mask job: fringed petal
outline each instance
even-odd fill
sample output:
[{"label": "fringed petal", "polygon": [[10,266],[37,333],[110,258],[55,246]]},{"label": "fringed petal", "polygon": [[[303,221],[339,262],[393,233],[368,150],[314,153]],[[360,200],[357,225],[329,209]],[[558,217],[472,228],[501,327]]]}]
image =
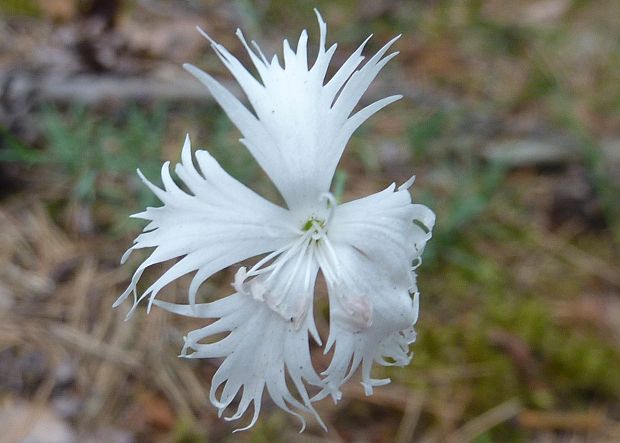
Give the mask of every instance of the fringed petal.
[{"label": "fringed petal", "polygon": [[[216,272],[241,260],[278,249],[291,240],[295,232],[290,226],[290,218],[287,211],[267,201],[228,175],[206,151],[197,151],[196,157],[200,171],[195,167],[192,157],[189,138],[186,138],[182,153],[182,162],[176,166],[175,171],[189,192],[182,190],[171,177],[168,162],[162,169],[163,189],[158,188],[141,175],[146,184],[165,205],[157,208],[149,208],[135,216],[149,221],[142,234],[137,237],[129,251],[145,248],[155,248],[151,254],[136,270],[129,286],[113,305],[118,306],[133,292],[134,306],[143,299],[148,298],[151,304],[161,289],[181,276],[198,270],[190,286],[189,299],[190,304],[195,303],[196,293],[201,283]],[[147,267],[175,258],[181,258],[144,291],[140,296],[137,292],[137,284]],[[123,261],[129,256],[125,253]]]},{"label": "fringed petal", "polygon": [[408,189],[397,189],[393,185],[384,191],[337,207],[328,240],[317,249],[318,260],[327,282],[330,302],[330,331],[325,351],[335,346],[334,355],[325,375],[326,387],[315,399],[331,394],[337,400],[339,387],[362,365],[362,382],[366,392],[370,396],[373,387],[388,383],[387,379],[376,380],[371,377],[372,364],[404,366],[410,362],[409,344],[415,340],[414,326],[418,315],[418,294],[413,266],[430,237],[435,215],[427,207],[412,204]]},{"label": "fringed petal", "polygon": [[[311,364],[308,335],[312,336],[320,343],[313,316],[313,296],[318,267],[318,263],[313,253],[311,234],[305,234],[288,246],[265,257],[249,270],[241,267],[235,279],[234,286],[239,292],[211,303],[190,305],[182,305],[155,300],[154,304],[173,313],[190,316],[216,319],[213,323],[187,334],[181,356],[189,358],[225,358],[212,381],[210,398],[221,414],[242,391],[237,410],[229,419],[235,420],[243,416],[250,405],[254,405],[254,415],[247,429],[255,423],[260,409],[260,402],[265,387],[276,405],[301,419],[302,427],[306,424],[299,412],[311,413],[323,425],[311,404],[307,385],[323,388],[323,383]],[[293,385],[295,389],[295,396],[289,391]]]},{"label": "fringed petal", "polygon": [[[308,305],[309,311],[299,326],[286,319],[262,302],[244,294],[234,294],[212,303],[193,306],[168,303],[156,300],[154,304],[177,314],[215,318],[221,317],[213,323],[203,328],[189,333],[186,337],[181,356],[187,358],[225,358],[211,381],[210,399],[221,415],[241,394],[234,413],[226,420],[236,420],[242,417],[252,404],[254,411],[250,424],[238,430],[248,429],[255,424],[259,414],[264,388],[277,406],[301,419],[302,431],[306,421],[300,413],[308,413],[314,416],[321,426],[325,427],[311,403],[307,385],[323,388],[323,383],[311,363],[308,335],[314,327],[312,304]],[[226,333],[227,337],[217,340],[217,334]],[[311,281],[313,286],[317,271]]]},{"label": "fringed petal", "polygon": [[283,43],[284,65],[280,64],[276,55],[270,63],[256,44],[248,45],[241,31],[236,31],[260,77],[260,82],[225,48],[203,32],[220,58],[244,91],[255,114],[246,109],[244,105],[209,75],[190,65],[185,67],[204,84],[243,134],[243,142],[280,191],[290,209],[308,208],[323,193],[328,191],[338,162],[350,137],[357,127],[377,111],[401,97],[393,96],[380,100],[352,115],[353,110],[372,81],[383,67],[396,53],[385,55],[396,39],[392,40],[360,68],[363,59],[362,52],[367,40],[352,54],[327,83],[325,78],[329,63],[336,49],[335,44],[326,50],[327,26],[317,11],[320,33],[318,55],[313,65],[309,68],[307,50],[308,35],[305,29],[301,34],[294,51],[285,39]]}]

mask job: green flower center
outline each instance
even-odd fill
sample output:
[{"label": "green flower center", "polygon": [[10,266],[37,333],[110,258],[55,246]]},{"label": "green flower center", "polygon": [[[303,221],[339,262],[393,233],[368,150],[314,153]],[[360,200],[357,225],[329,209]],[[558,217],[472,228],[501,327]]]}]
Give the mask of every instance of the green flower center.
[{"label": "green flower center", "polygon": [[305,223],[302,227],[302,231],[306,232],[312,229],[316,229],[316,225],[318,225],[322,230],[325,226],[325,221],[314,217],[310,217]]}]

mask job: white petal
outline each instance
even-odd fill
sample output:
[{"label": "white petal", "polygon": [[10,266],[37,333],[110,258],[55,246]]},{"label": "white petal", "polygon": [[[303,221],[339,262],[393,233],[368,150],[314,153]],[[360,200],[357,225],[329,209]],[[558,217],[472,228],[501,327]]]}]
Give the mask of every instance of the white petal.
[{"label": "white petal", "polygon": [[[189,138],[187,138],[182,153],[182,162],[176,166],[176,173],[191,193],[187,193],[178,187],[171,177],[167,162],[162,169],[163,189],[157,188],[141,175],[145,182],[164,204],[161,208],[149,208],[136,216],[150,221],[142,234],[138,236],[130,250],[145,248],[155,248],[151,254],[137,269],[128,288],[115,302],[115,306],[121,303],[133,292],[135,303],[146,297],[152,302],[159,291],[174,279],[191,272],[197,271],[190,287],[189,301],[194,304],[197,290],[201,283],[216,272],[241,260],[277,249],[289,242],[293,233],[288,224],[290,219],[287,211],[265,200],[227,174],[206,151],[197,151],[196,156],[201,172],[196,169],[192,160]],[[139,298],[136,289],[138,282],[146,267],[179,257],[183,257],[165,272]]]},{"label": "white petal", "polygon": [[415,338],[413,327],[418,315],[418,297],[412,261],[417,259],[430,235],[434,219],[432,212],[422,205],[413,205],[407,189],[395,191],[394,185],[381,192],[337,207],[332,226],[329,231],[329,240],[318,253],[319,262],[327,282],[330,301],[330,332],[326,347],[326,352],[335,344],[334,357],[325,373],[327,386],[317,398],[330,394],[335,397],[338,389],[361,365],[363,384],[368,395],[372,394],[372,387],[388,383],[390,381],[372,379],[370,374],[373,363],[384,365],[407,365],[410,359],[408,346]]},{"label": "white petal", "polygon": [[[314,294],[314,284],[318,270],[318,263],[314,255],[309,235],[306,235],[292,247],[276,258],[272,264],[268,266],[269,272],[264,273],[252,279],[246,284],[248,294],[254,298],[265,303],[268,307],[298,328],[304,322],[306,317],[311,310]],[[313,332],[316,330],[312,321]]]},{"label": "white petal", "polygon": [[320,195],[328,191],[337,165],[345,146],[355,129],[375,112],[401,96],[393,96],[380,100],[352,115],[353,110],[372,81],[383,67],[395,54],[385,56],[395,39],[386,44],[379,52],[360,68],[363,58],[361,54],[365,41],[326,84],[325,77],[329,63],[335,51],[335,45],[326,50],[326,25],[318,14],[320,33],[320,43],[316,62],[309,68],[307,57],[307,32],[302,32],[294,52],[287,41],[283,42],[284,67],[275,56],[270,64],[256,45],[256,51],[249,46],[240,32],[238,34],[260,76],[260,82],[225,48],[208,37],[216,53],[238,82],[248,98],[255,115],[250,112],[231,94],[209,75],[190,65],[185,67],[204,84],[243,134],[243,142],[276,185],[291,210],[307,208],[315,203]]},{"label": "white petal", "polygon": [[379,266],[389,273],[391,269],[400,269],[404,263],[419,258],[427,241],[431,238],[435,220],[435,214],[424,205],[412,203],[410,194],[407,188],[398,188],[393,184],[384,190],[364,198],[345,203],[337,207],[336,213],[330,232],[330,238],[339,243],[353,246],[368,256],[374,257]]},{"label": "white petal", "polygon": [[[241,391],[241,395],[235,414],[226,419],[235,420],[241,418],[253,402],[254,413],[250,423],[245,429],[253,426],[259,415],[262,395],[265,388],[276,405],[299,418],[305,427],[305,421],[298,412],[311,413],[324,428],[322,421],[312,406],[306,385],[322,388],[323,384],[313,367],[310,357],[308,334],[313,327],[312,303],[301,325],[297,327],[267,306],[247,295],[234,294],[216,302],[192,306],[168,303],[156,300],[154,304],[177,314],[219,319],[213,323],[201,329],[188,333],[181,356],[188,358],[225,358],[211,381],[210,399],[221,415]],[[224,332],[230,332],[224,339],[212,342],[213,336]],[[296,394],[291,394],[289,379],[295,389]],[[315,273],[310,284],[314,285]]]},{"label": "white petal", "polygon": [[[155,300],[154,304],[171,312],[195,317],[214,318],[218,320],[201,329],[191,332],[186,336],[182,356],[190,358],[225,358],[213,379],[211,391],[211,401],[222,413],[242,389],[241,399],[236,413],[228,419],[234,420],[240,418],[250,405],[254,403],[254,414],[249,427],[254,424],[258,416],[262,394],[265,387],[276,405],[303,420],[295,410],[312,413],[322,425],[320,419],[313,408],[307,390],[307,384],[322,388],[323,383],[311,364],[308,337],[309,333],[320,343],[313,316],[313,296],[318,267],[318,263],[313,253],[311,233],[306,233],[286,246],[262,259],[249,270],[241,268],[235,278],[234,286],[239,292],[225,298],[208,304],[182,305]],[[216,335],[228,332],[227,336],[214,342]],[[295,387],[295,396],[288,390],[291,384]],[[218,398],[217,392],[221,388],[221,393]]]}]

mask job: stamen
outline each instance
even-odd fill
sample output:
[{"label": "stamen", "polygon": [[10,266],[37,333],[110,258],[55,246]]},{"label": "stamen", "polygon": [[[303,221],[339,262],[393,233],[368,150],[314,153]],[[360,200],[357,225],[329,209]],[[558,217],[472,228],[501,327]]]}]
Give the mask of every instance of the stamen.
[{"label": "stamen", "polygon": [[280,255],[285,252],[295,248],[300,244],[304,242],[307,237],[307,234],[304,234],[293,242],[288,244],[273,252],[268,255],[255,264],[250,270],[247,274],[248,277],[260,274],[265,272],[273,268],[273,264],[264,268],[262,266]]},{"label": "stamen", "polygon": [[284,286],[281,290],[285,293],[287,293],[294,279],[298,272],[304,257],[308,249],[310,242],[305,242],[302,247],[303,247],[302,251],[298,255],[293,269],[289,273],[289,277],[286,282]]},{"label": "stamen", "polygon": [[[275,273],[281,269],[282,265],[288,261],[291,255],[296,252],[300,245],[303,245],[311,234],[311,232],[307,232],[302,236],[298,238],[294,241],[269,254],[260,260],[247,271],[245,267],[240,268],[235,275],[234,281],[232,285],[238,293],[247,295],[250,291],[246,290],[245,283],[248,278],[263,274],[269,272]],[[267,266],[263,266],[273,260],[275,261]],[[265,283],[272,277],[270,276]]]},{"label": "stamen", "polygon": [[[240,268],[235,275],[233,286],[238,293],[252,296],[255,300],[264,301],[278,313],[281,304],[285,302],[281,297],[265,297],[269,292],[277,290],[277,294],[287,294],[295,280],[295,276],[300,272],[304,272],[304,287],[309,286],[311,277],[307,269],[302,271],[302,264],[315,254],[316,259],[323,262],[328,281],[336,283],[338,270],[341,267],[332,246],[327,237],[328,227],[333,218],[337,201],[331,193],[324,193],[319,198],[320,204],[325,200],[325,205],[317,216],[311,216],[298,231],[300,235],[288,244],[262,258],[248,270],[244,267]],[[305,311],[300,311],[299,315],[290,318],[295,328],[299,328],[305,316]],[[279,278],[286,271],[286,278]],[[305,301],[301,299],[297,301],[305,305]],[[260,275],[265,275],[259,279],[255,278]]]},{"label": "stamen", "polygon": [[326,257],[330,263],[330,265],[337,273],[341,272],[341,266],[338,258],[328,238],[329,237],[325,237],[324,242],[323,242],[326,249],[327,257]]},{"label": "stamen", "polygon": [[324,237],[325,237],[326,231],[323,224],[322,224],[315,220],[312,220],[312,227],[314,230],[311,235],[313,240],[317,241]]},{"label": "stamen", "polygon": [[270,274],[265,281],[265,285],[278,274],[282,269],[284,264],[288,262],[293,256],[298,255],[299,248],[303,246],[307,241],[308,237],[312,235],[312,231],[309,231],[301,237],[280,257],[276,260],[274,262],[271,266],[272,269]]}]

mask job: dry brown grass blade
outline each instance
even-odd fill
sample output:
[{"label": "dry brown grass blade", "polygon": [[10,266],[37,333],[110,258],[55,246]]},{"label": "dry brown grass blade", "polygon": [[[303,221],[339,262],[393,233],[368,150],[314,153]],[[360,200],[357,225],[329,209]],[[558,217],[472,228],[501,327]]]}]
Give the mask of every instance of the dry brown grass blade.
[{"label": "dry brown grass blade", "polygon": [[[194,410],[199,411],[208,408],[207,410],[212,410],[209,401],[209,394],[205,383],[198,379],[195,372],[187,362],[181,361],[174,359],[169,364],[168,370],[174,374],[174,377],[182,387],[183,391],[187,397],[189,403]],[[175,357],[170,357],[171,359]]]},{"label": "dry brown grass blade", "polygon": [[412,442],[418,421],[426,399],[426,391],[417,391],[414,395],[413,391],[408,399],[402,419],[394,441],[396,443],[407,443]]},{"label": "dry brown grass blade", "polygon": [[527,429],[540,430],[556,430],[577,432],[581,433],[592,432],[600,432],[605,426],[607,422],[606,415],[601,411],[593,410],[582,412],[539,411],[533,410],[524,410],[518,415],[519,424]]},{"label": "dry brown grass blade", "polygon": [[[121,388],[127,385],[128,376],[135,376],[139,378],[141,370],[144,366],[143,350],[132,347],[132,341],[134,336],[140,328],[140,322],[124,322],[122,315],[116,312],[112,315],[107,314],[102,321],[98,316],[96,325],[103,323],[109,323],[109,329],[100,328],[98,335],[73,332],[69,337],[75,340],[68,342],[77,345],[76,351],[80,352],[80,357],[85,356],[89,358],[82,358],[82,370],[81,374],[83,385],[87,386],[89,403],[88,408],[83,415],[84,419],[88,421],[105,420],[115,417],[122,411],[128,394]],[[83,379],[89,377],[88,381]]]},{"label": "dry brown grass blade", "polygon": [[484,433],[498,425],[517,416],[521,410],[521,405],[517,399],[511,399],[495,407],[466,423],[452,434],[446,441],[460,443],[470,442],[476,437]]},{"label": "dry brown grass blade", "polygon": [[142,364],[140,358],[135,354],[125,350],[113,344],[102,342],[95,337],[65,324],[57,324],[50,325],[49,332],[58,340],[62,343],[92,357],[123,366],[129,369],[141,368]]},{"label": "dry brown grass blade", "polygon": [[174,373],[174,367],[175,363],[171,362],[169,358],[160,359],[156,358],[157,364],[151,365],[154,370],[153,376],[156,383],[173,403],[175,411],[182,416],[189,417],[193,415],[192,407],[184,389],[182,384],[178,380]]},{"label": "dry brown grass blade", "polygon": [[88,314],[89,292],[92,286],[92,282],[96,280],[97,268],[95,259],[91,256],[87,256],[84,260],[79,268],[76,276],[72,283],[67,297],[71,300],[69,319],[68,323],[77,328],[87,323],[88,319]]},{"label": "dry brown grass blade", "polygon": [[356,400],[361,401],[381,407],[387,407],[402,411],[405,410],[408,400],[408,391],[400,389],[388,387],[384,387],[375,390],[372,396],[367,396],[361,386],[357,384],[342,385],[343,400]]},{"label": "dry brown grass blade", "polygon": [[490,364],[465,364],[458,366],[450,366],[433,368],[429,368],[427,373],[417,374],[417,377],[429,384],[434,385],[443,385],[462,382],[468,380],[488,376],[492,371]]}]

